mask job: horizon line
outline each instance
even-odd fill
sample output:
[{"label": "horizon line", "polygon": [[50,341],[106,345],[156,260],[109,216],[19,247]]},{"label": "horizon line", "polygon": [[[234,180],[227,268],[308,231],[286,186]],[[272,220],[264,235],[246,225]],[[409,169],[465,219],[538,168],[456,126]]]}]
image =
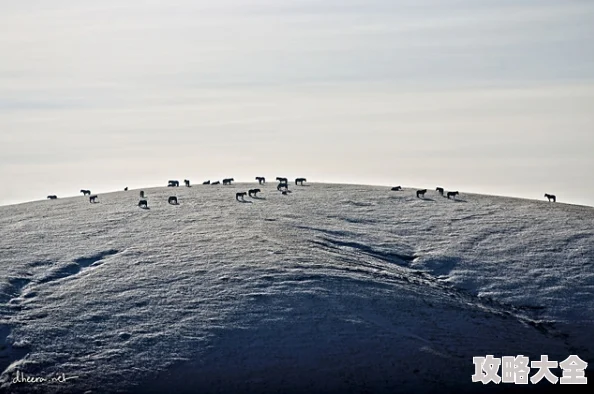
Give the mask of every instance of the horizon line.
[{"label": "horizon line", "polygon": [[[386,184],[352,183],[343,182],[321,181],[316,182],[306,181],[309,184],[317,184],[321,185],[326,184],[350,186],[385,187],[401,186],[404,189],[414,189],[421,190],[421,187],[407,186],[403,184],[398,185],[394,184],[393,186]],[[458,191],[462,193],[475,195],[516,199],[539,202],[548,202],[536,198],[524,197],[511,195],[497,194],[493,194],[460,189]],[[48,198],[43,199],[33,200],[27,200],[18,202],[4,203],[0,203],[0,208],[37,202],[44,201]],[[159,188],[175,189],[176,188],[187,188],[183,184],[177,187],[172,187],[160,185],[148,186],[129,189],[126,191],[140,190],[144,189]],[[588,204],[557,201],[556,204],[560,204],[584,207],[590,208],[594,208],[594,205],[588,205]],[[258,185],[258,181],[235,181],[230,185],[223,185],[221,182],[220,186],[232,186],[238,184],[254,183]],[[108,194],[122,192],[127,192],[123,189],[106,191],[92,194]],[[60,199],[82,197],[80,192],[72,195],[67,195],[64,197],[57,197]],[[195,184],[191,184],[191,187],[198,186],[214,186],[211,184],[207,184],[197,183]],[[275,183],[276,180],[269,182],[267,180],[266,184]]]}]

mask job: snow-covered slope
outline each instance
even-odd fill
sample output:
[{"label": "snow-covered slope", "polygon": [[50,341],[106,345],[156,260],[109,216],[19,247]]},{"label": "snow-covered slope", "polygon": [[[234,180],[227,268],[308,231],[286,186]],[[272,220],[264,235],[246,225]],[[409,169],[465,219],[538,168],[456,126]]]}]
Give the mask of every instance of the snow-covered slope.
[{"label": "snow-covered slope", "polygon": [[[274,185],[239,184],[146,189],[149,210],[138,208],[138,190],[99,195],[99,204],[91,204],[82,196],[0,207],[0,386],[8,392],[140,392],[259,393],[285,392],[384,393],[486,389],[481,383],[471,383],[472,357],[529,355],[532,361],[544,355],[559,362],[574,353],[590,363],[594,357],[594,207],[461,193],[455,201],[428,190],[424,199],[416,198],[413,188],[395,192],[383,187],[327,184],[291,185],[292,194],[281,195]],[[67,382],[13,383],[17,373],[35,377],[72,376]],[[234,193],[256,187],[263,189],[260,198],[237,202]],[[167,196],[177,194],[180,206],[168,205]],[[548,382],[523,388],[553,386]]]}]

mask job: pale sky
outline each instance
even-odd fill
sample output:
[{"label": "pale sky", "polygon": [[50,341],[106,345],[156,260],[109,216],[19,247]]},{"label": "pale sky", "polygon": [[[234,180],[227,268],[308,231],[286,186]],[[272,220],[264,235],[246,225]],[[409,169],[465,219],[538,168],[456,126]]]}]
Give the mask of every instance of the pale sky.
[{"label": "pale sky", "polygon": [[163,185],[170,179],[191,179],[193,183],[232,177],[238,182],[253,181],[255,176],[305,177],[312,182],[337,182],[452,190],[546,200],[543,193],[557,194],[559,202],[594,205],[594,1],[548,0],[208,0],[100,0],[0,0],[0,205],[43,199],[50,193],[63,197],[77,195],[80,189],[90,189],[95,193]]}]

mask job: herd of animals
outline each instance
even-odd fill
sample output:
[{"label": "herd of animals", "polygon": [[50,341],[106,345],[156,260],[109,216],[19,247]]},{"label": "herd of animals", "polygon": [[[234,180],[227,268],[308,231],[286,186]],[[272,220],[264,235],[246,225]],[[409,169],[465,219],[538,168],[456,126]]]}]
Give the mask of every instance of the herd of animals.
[{"label": "herd of animals", "polygon": [[[280,177],[275,178],[279,183],[276,188],[281,194],[286,195],[291,192],[289,189],[289,183],[288,178]],[[252,198],[258,198],[256,194],[261,192],[261,189],[255,188],[256,189],[251,189],[246,192],[242,192],[236,193],[236,201],[245,202],[244,198],[246,195]],[[98,203],[98,196],[95,194],[91,194],[91,191],[86,189],[81,189],[80,191],[85,196],[89,195],[89,203]],[[140,192],[140,201],[138,202],[138,206],[145,209],[148,209],[148,202],[145,195],[145,193],[142,189]],[[176,196],[170,196],[168,199],[168,203],[172,205],[180,205]],[[179,187],[180,184],[178,180],[169,180],[167,187]],[[308,182],[306,178],[295,178],[295,185],[299,185],[303,186],[304,182]],[[222,185],[231,185],[234,180],[233,178],[225,178],[222,181]],[[217,181],[212,182],[209,179],[201,184],[205,185],[219,185],[221,182]],[[266,183],[265,177],[255,177],[256,181],[261,185]],[[190,180],[186,179],[185,178],[184,183],[186,187],[192,187]],[[59,198],[55,195],[48,195],[47,199],[53,200]],[[128,187],[123,190],[127,191]]]},{"label": "herd of animals", "polygon": [[[427,189],[416,190],[416,197],[419,198],[424,198],[425,193],[427,192]],[[446,195],[448,199],[452,198],[456,199],[454,198],[460,193],[457,191],[450,191],[446,193]],[[441,196],[444,196],[444,189],[441,187],[437,187],[436,190]],[[390,189],[393,191],[399,191],[403,189],[399,186],[397,186]]]},{"label": "herd of animals", "polygon": [[[277,177],[276,179],[278,182],[277,189],[281,194],[286,195],[290,192],[288,179],[283,177]],[[238,192],[235,197],[237,201],[245,202],[244,198],[246,195],[252,198],[258,198],[256,194],[262,191],[257,188],[250,189],[246,192]],[[459,191],[449,191],[446,193],[443,187],[437,187],[436,190],[441,196],[454,199],[459,195]],[[91,190],[81,189],[80,191],[85,196],[89,196],[89,203],[97,203],[98,196],[91,194]],[[138,206],[148,210],[148,202],[146,199],[145,192],[140,190],[140,200]],[[176,195],[168,197],[168,203],[172,205],[179,205]],[[421,189],[416,191],[416,198],[423,198],[428,189]],[[168,187],[179,187],[179,180],[168,180]],[[299,185],[303,186],[303,182],[307,182],[307,178],[295,178],[295,185]],[[231,185],[234,180],[233,178],[224,178],[221,183],[224,185]],[[218,181],[212,182],[209,180],[202,182],[203,185],[219,185],[221,182]],[[543,194],[550,201],[556,202],[556,196],[549,194]],[[266,183],[265,177],[259,177],[254,178],[261,185]],[[391,191],[402,191],[402,186],[391,187]],[[191,187],[190,180],[185,179],[184,183],[186,187]],[[49,195],[46,199],[57,199],[57,195]],[[125,187],[124,190],[127,191],[129,187]]]}]

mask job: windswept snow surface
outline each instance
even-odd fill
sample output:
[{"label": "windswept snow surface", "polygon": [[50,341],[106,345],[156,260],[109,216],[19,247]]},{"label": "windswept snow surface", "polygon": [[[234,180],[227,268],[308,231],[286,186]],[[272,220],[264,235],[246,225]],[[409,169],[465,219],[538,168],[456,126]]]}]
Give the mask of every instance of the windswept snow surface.
[{"label": "windswept snow surface", "polygon": [[[594,207],[461,193],[455,201],[429,190],[424,199],[416,198],[412,188],[394,192],[385,187],[328,184],[290,185],[291,193],[282,196],[273,185],[239,184],[145,189],[150,209],[138,208],[138,190],[98,195],[100,203],[91,204],[82,196],[0,207],[0,392],[176,393],[373,393],[473,391],[520,388],[514,384],[472,383],[473,356],[529,356],[532,361],[546,355],[559,362],[574,353],[591,364],[594,356]],[[35,377],[66,376],[67,382],[13,383],[17,373]],[[234,193],[256,187],[262,189],[261,197],[238,202]],[[522,388],[556,388],[546,380]],[[167,197],[176,194],[179,206],[168,205]],[[561,369],[551,371],[561,377]]]}]

